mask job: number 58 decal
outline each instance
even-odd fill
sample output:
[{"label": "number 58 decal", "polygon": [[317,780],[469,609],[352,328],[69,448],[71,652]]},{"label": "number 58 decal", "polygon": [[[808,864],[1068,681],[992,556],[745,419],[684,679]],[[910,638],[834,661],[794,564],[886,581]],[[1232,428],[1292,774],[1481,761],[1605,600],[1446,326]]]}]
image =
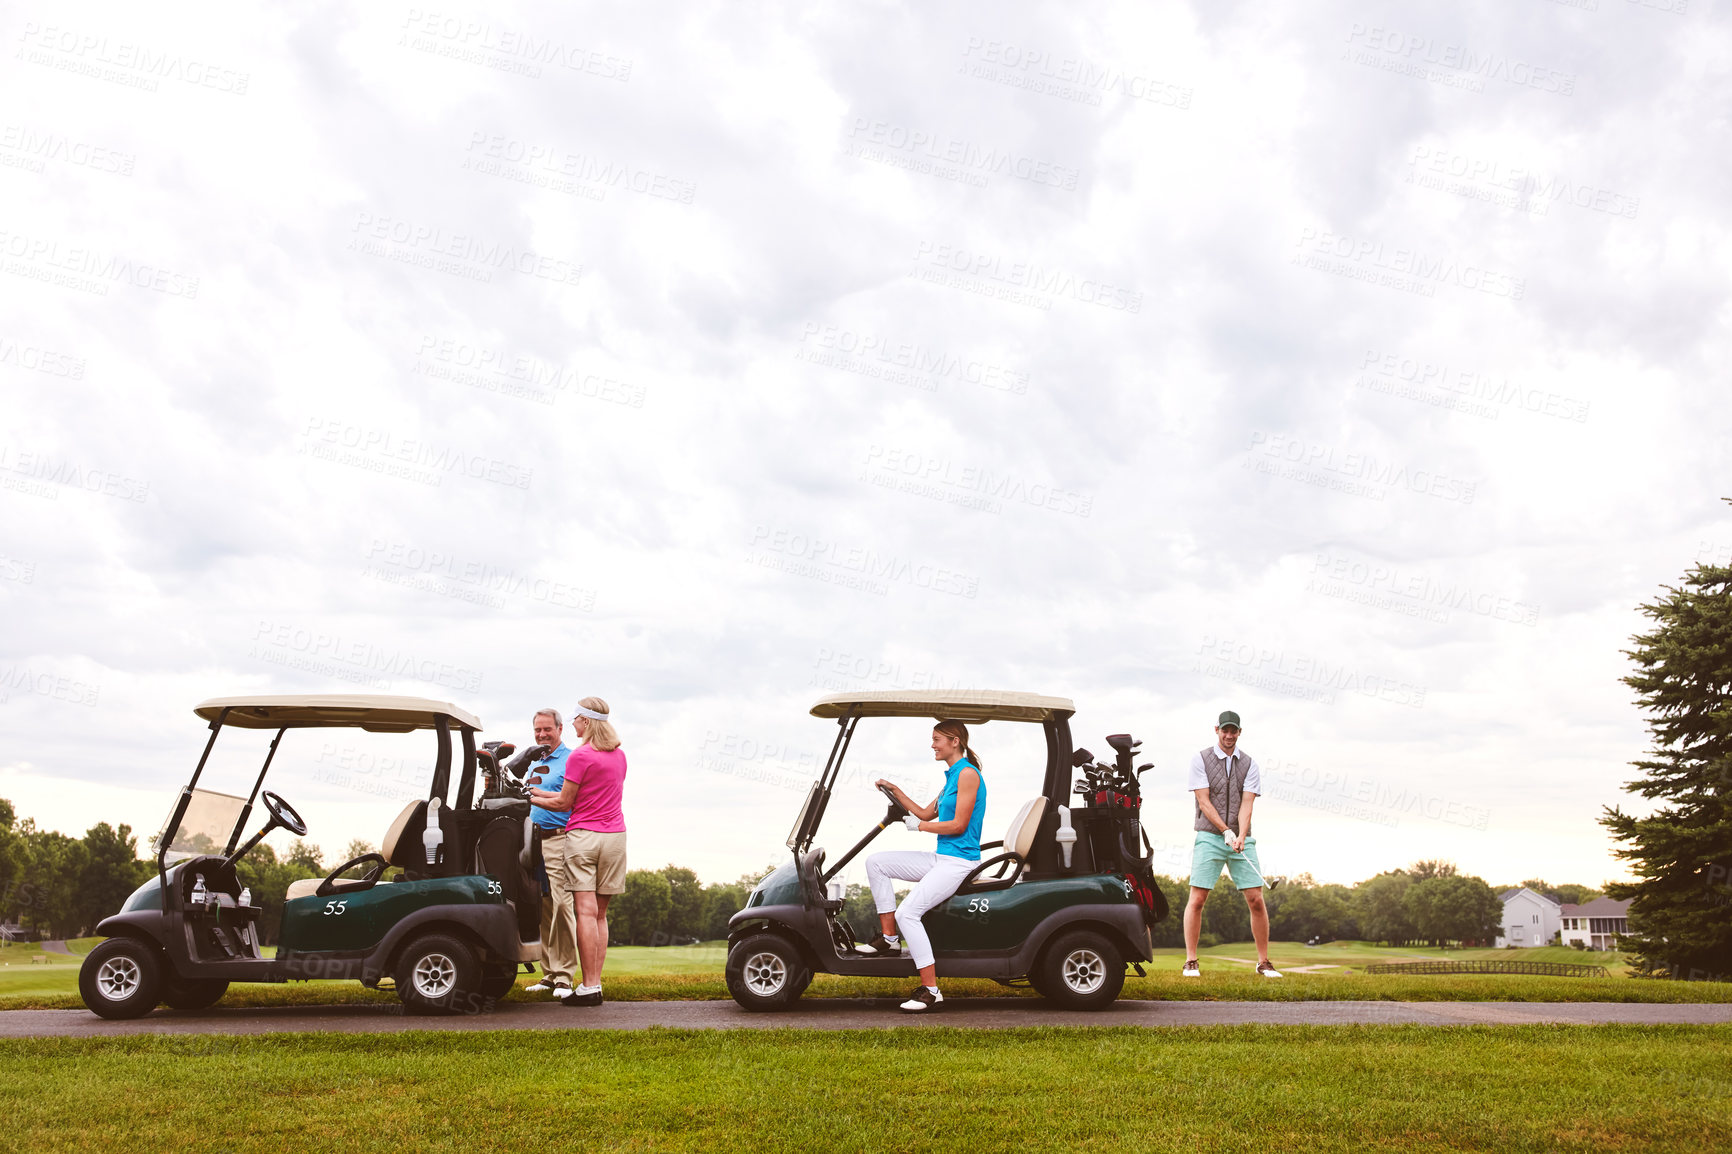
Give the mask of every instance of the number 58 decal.
[{"label": "number 58 decal", "polygon": [[967,909],[971,913],[984,913],[990,911],[989,898],[980,898],[970,899]]}]

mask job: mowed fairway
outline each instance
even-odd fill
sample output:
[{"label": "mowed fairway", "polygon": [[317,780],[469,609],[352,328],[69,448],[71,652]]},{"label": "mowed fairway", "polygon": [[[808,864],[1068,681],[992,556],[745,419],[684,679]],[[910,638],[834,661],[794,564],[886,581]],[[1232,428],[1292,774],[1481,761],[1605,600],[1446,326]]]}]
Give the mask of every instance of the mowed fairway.
[{"label": "mowed fairway", "polygon": [[[1202,978],[1180,978],[1183,950],[1161,950],[1147,967],[1147,977],[1129,976],[1121,996],[1132,999],[1298,1001],[1365,1000],[1396,1001],[1479,1001],[1732,1002],[1732,983],[1630,979],[1620,956],[1549,948],[1513,951],[1386,948],[1346,942],[1312,948],[1295,943],[1274,943],[1270,955],[1287,976],[1275,981],[1254,974],[1255,949],[1247,942],[1201,950]],[[616,947],[609,950],[604,981],[608,999],[616,1001],[726,999],[724,942],[688,947]],[[78,958],[43,954],[35,946],[0,949],[0,987],[0,1009],[78,1009]],[[1610,975],[1604,978],[1565,978],[1522,975],[1375,975],[1362,972],[1368,963],[1430,960],[1559,961],[1605,965]],[[223,1007],[395,1003],[392,992],[365,989],[355,981],[316,981],[285,984],[237,984],[219,1004]],[[818,975],[805,997],[882,997],[906,995],[912,979],[878,980]],[[1034,997],[1031,990],[1006,988],[986,980],[942,982],[948,996]],[[68,943],[76,955],[87,951],[98,939],[81,939]],[[511,1000],[545,998],[517,991]],[[519,979],[520,988],[536,980],[527,974]]]},{"label": "mowed fairway", "polygon": [[1453,1029],[1366,1026],[972,1031],[525,1033],[40,1040],[0,1044],[0,1087],[10,1148],[69,1150],[280,1150],[287,1144],[330,1150],[600,1149],[721,1151],[840,1150],[1362,1151],[1367,1150],[1695,1151],[1732,1148],[1732,1027],[1509,1027]]}]

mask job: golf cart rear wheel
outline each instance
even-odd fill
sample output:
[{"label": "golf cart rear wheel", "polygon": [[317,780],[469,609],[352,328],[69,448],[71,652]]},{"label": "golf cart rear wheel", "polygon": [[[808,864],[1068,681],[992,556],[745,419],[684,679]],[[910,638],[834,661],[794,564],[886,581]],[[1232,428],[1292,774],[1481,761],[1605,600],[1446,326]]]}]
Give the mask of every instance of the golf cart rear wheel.
[{"label": "golf cart rear wheel", "polygon": [[105,940],[90,951],[82,965],[79,977],[80,994],[86,1006],[100,1016],[109,1019],[131,1019],[141,1017],[156,1008],[162,992],[162,960],[156,945],[132,938],[119,937]]},{"label": "golf cart rear wheel", "polygon": [[811,972],[795,946],[784,937],[773,933],[758,933],[742,940],[730,950],[726,968],[726,980],[729,991],[739,1005],[749,1011],[762,1012],[783,1010],[797,1000],[811,980]]},{"label": "golf cart rear wheel", "polygon": [[1044,952],[1030,981],[1044,997],[1065,1009],[1086,1011],[1104,1009],[1116,999],[1124,983],[1124,962],[1118,950],[1107,937],[1093,930],[1075,930],[1059,935]]},{"label": "golf cart rear wheel", "polygon": [[507,995],[515,988],[519,966],[514,963],[497,963],[487,965],[484,969],[481,990],[484,997],[497,1000]]},{"label": "golf cart rear wheel", "polygon": [[480,1008],[483,975],[481,964],[470,946],[457,938],[445,934],[429,933],[414,940],[400,956],[394,977],[399,998],[410,1013],[437,1014],[461,1012]]},{"label": "golf cart rear wheel", "polygon": [[184,1011],[196,1011],[210,1007],[224,996],[230,983],[222,979],[192,980],[173,978],[166,982],[161,1000],[174,1009]]}]

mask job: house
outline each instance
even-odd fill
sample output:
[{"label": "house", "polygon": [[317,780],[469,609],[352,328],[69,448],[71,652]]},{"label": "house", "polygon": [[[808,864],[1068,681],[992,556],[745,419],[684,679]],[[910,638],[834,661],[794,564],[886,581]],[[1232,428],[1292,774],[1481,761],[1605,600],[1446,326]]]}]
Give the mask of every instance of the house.
[{"label": "house", "polygon": [[1499,895],[1504,907],[1502,930],[1495,943],[1498,948],[1511,947],[1527,948],[1548,945],[1560,931],[1562,906],[1557,902],[1524,886],[1504,891]]},{"label": "house", "polygon": [[1579,942],[1587,949],[1604,950],[1617,948],[1617,935],[1627,933],[1627,913],[1630,901],[1601,897],[1582,904],[1565,904],[1561,907],[1562,941],[1566,946]]}]

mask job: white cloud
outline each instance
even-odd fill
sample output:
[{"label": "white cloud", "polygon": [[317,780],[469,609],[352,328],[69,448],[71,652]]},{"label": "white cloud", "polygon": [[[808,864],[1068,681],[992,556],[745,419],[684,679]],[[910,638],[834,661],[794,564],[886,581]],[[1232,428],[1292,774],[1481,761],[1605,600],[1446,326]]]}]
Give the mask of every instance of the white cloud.
[{"label": "white cloud", "polygon": [[[1182,839],[1189,810],[1176,776],[1220,707],[1247,714],[1246,744],[1296,783],[1259,810],[1271,869],[1350,880],[1424,856],[1450,857],[1494,881],[1619,875],[1596,819],[1645,745],[1619,655],[1642,599],[1732,537],[1721,496],[1729,428],[1714,379],[1728,342],[1722,108],[1729,25],[1706,10],[1522,1],[1427,14],[1339,4],[1280,13],[1223,4],[1056,15],[1036,8],[594,10],[190,9],[167,15],[83,2],[15,14],[0,126],[0,385],[6,405],[0,500],[4,766],[22,812],[73,831],[96,819],[154,829],[204,737],[190,706],[217,693],[347,688],[379,653],[434,663],[429,678],[385,677],[393,691],[452,697],[517,739],[532,708],[597,691],[615,703],[631,757],[633,859],[729,878],[773,855],[799,796],[783,779],[830,736],[803,708],[829,687],[931,682],[1039,690],[1075,698],[1079,742],[1131,728],[1156,754],[1168,791],[1148,812],[1151,834]],[[395,800],[280,773],[329,851],[384,828]],[[790,752],[756,775],[715,769],[725,741]]]}]

